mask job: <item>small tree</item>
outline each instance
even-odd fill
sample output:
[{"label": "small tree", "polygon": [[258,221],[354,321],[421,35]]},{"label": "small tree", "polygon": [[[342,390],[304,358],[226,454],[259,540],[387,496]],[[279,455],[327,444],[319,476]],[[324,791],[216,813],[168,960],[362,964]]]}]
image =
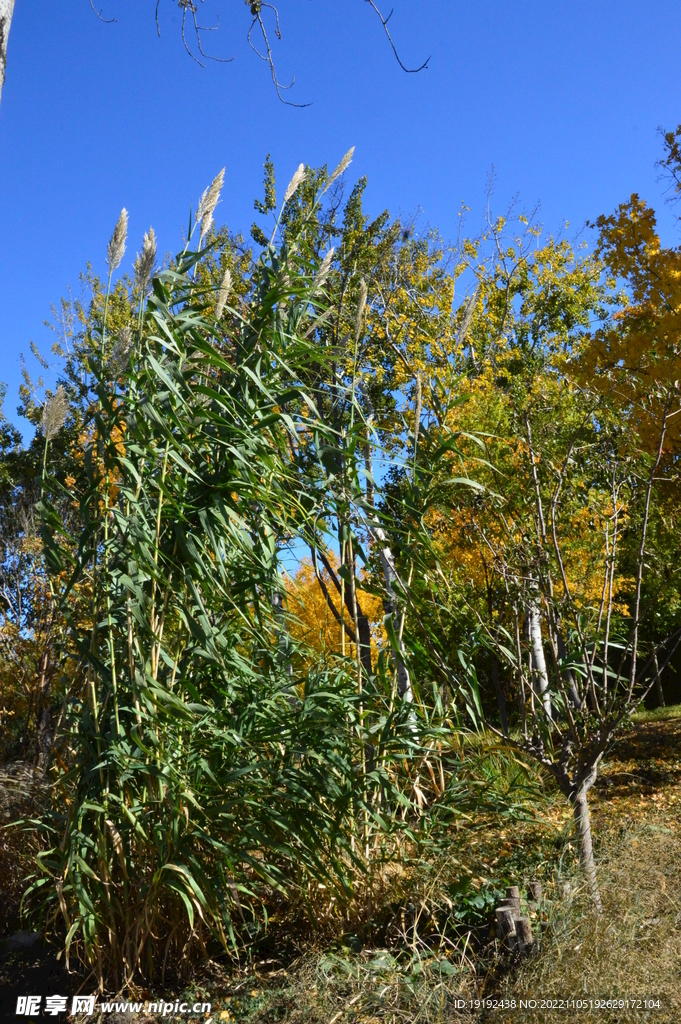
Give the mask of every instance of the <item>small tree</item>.
[{"label": "small tree", "polygon": [[[478,277],[472,315],[463,305],[459,314],[462,325],[452,355],[461,375],[451,383],[467,401],[454,409],[451,424],[486,436],[488,466],[477,457],[477,480],[486,483],[486,493],[452,503],[441,499],[432,525],[437,560],[429,575],[440,608],[478,627],[480,637],[514,676],[521,735],[508,741],[544,765],[573,807],[583,867],[595,908],[600,908],[587,799],[602,757],[646,695],[681,639],[677,621],[656,645],[641,635],[641,624],[656,602],[656,569],[666,580],[680,578],[668,545],[649,541],[660,536],[666,489],[675,488],[680,376],[678,330],[673,313],[679,253],[661,250],[648,217],[635,202],[615,217],[602,220],[598,257],[577,259],[566,242],[537,248],[534,229],[521,219],[513,236],[505,219],[490,224],[487,239],[494,243],[494,258],[471,265]],[[613,282],[604,280],[605,269],[626,279],[631,298],[613,296]],[[484,251],[484,239],[462,246],[471,260]],[[470,468],[476,463],[474,450],[463,463]],[[478,581],[472,591],[465,585],[468,575]],[[447,568],[447,591],[438,564]],[[487,609],[478,591],[488,589]]]}]

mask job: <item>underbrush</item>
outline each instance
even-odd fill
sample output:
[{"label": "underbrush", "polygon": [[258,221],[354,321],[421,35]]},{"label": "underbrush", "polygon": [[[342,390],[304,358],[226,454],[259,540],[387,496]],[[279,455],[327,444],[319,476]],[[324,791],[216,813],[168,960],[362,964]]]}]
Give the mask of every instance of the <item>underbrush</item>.
[{"label": "underbrush", "polygon": [[[441,1024],[493,1020],[551,1021],[587,1012],[546,1009],[541,1000],[653,1000],[653,1007],[592,1010],[602,1022],[650,1019],[665,1024],[681,1019],[681,853],[677,839],[681,825],[681,716],[673,713],[662,719],[646,717],[620,740],[593,790],[592,808],[603,908],[602,916],[593,915],[581,880],[570,810],[538,774],[483,737],[471,737],[458,752],[458,771],[451,773],[474,792],[479,783],[477,802],[450,819],[434,817],[431,832],[388,851],[374,848],[369,873],[357,878],[351,900],[342,907],[322,883],[311,883],[292,901],[270,894],[268,928],[237,962],[216,954],[205,967],[196,971],[185,997],[210,1000],[215,1024]],[[491,929],[495,903],[508,883],[525,884],[538,877],[545,887],[542,905],[533,912],[534,952],[523,958],[501,951]],[[19,845],[3,854],[3,879],[7,879],[13,857],[20,871]],[[503,816],[494,807],[501,796],[514,811]],[[148,999],[155,994],[140,989],[130,995]],[[165,990],[185,987],[168,977]],[[505,1010],[490,1008],[505,999]],[[19,833],[4,830],[6,841]]]},{"label": "underbrush", "polygon": [[[586,895],[578,884],[562,903],[559,912],[549,918],[545,955],[528,960],[516,976],[504,986],[504,994],[517,998],[575,998],[606,1002],[606,1007],[598,1012],[600,1021],[647,1020],[675,1022],[681,1018],[681,978],[678,971],[681,960],[681,853],[678,842],[679,815],[664,817],[664,824],[644,820],[624,827],[604,845],[606,854],[599,867],[603,912],[599,917],[591,914]],[[540,1010],[518,1012],[518,1019],[541,1022],[550,1018]],[[607,1008],[607,1001],[625,1001],[625,1007]]]},{"label": "underbrush", "polygon": [[413,784],[423,802],[423,817],[393,835],[375,833],[368,854],[358,850],[350,897],[341,901],[328,885],[312,880],[285,898],[272,891],[266,904],[268,929],[255,938],[247,954],[252,960],[284,955],[294,959],[309,947],[311,935],[316,946],[359,953],[365,950],[388,949],[421,959],[450,957],[487,943],[495,905],[509,884],[525,884],[532,878],[541,878],[551,887],[553,875],[565,857],[572,822],[569,810],[536,766],[526,764],[511,751],[482,735],[457,736],[456,750],[441,753],[449,786],[443,795],[422,765]]},{"label": "underbrush", "polygon": [[45,787],[31,767],[22,762],[14,762],[0,767],[0,938],[18,929],[21,922],[21,901],[27,884],[26,880],[35,870],[36,858],[41,849],[40,836],[35,832],[19,828],[11,822],[25,815],[29,817],[40,813],[45,801]]},{"label": "underbrush", "polygon": [[[674,1024],[681,1018],[681,849],[678,842],[681,822],[681,706],[637,714],[631,729],[619,740],[600,773],[591,799],[603,913],[594,916],[580,875],[574,863],[567,862],[558,886],[563,897],[549,906],[543,952],[526,960],[498,988],[499,995],[515,1001],[537,999],[540,1005],[508,1016],[528,1023],[565,1019],[566,1010],[541,1010],[541,999],[599,1000],[606,1005],[592,1011],[601,1022],[647,1021]],[[626,1003],[623,1007],[607,1007],[608,1000]]]},{"label": "underbrush", "polygon": [[[586,1017],[608,1022],[649,1020],[669,1024],[681,1019],[681,900],[681,854],[677,838],[681,824],[681,800],[676,800],[681,773],[681,723],[673,713],[661,721],[643,719],[618,743],[593,792],[593,816],[603,908],[601,917],[593,916],[580,875],[569,807],[536,777],[529,779],[524,812],[504,823],[483,808],[443,830],[440,850],[428,860],[414,858],[374,879],[371,927],[367,917],[368,891],[356,893],[356,904],[330,923],[323,920],[324,892],[309,893],[310,918],[292,906],[272,925],[269,946],[237,965],[213,963],[193,991],[213,996],[214,1020],[237,1024],[444,1024],[498,1020],[549,1021]],[[533,876],[542,879],[545,896],[532,921],[537,944],[532,954],[522,959],[501,951],[490,930],[494,902],[507,882],[524,883]],[[574,1010],[542,1008],[541,1000],[628,1000],[635,1008]],[[496,778],[500,788],[509,782],[510,761],[491,747],[491,757],[501,757],[505,768]],[[651,1008],[637,1002],[653,999]],[[493,1008],[502,999],[507,1008]]]},{"label": "underbrush", "polygon": [[20,925],[20,909],[21,899],[25,886],[25,878],[33,871],[33,855],[38,851],[32,849],[23,836],[15,830],[4,827],[4,823],[0,821],[0,876],[2,880],[0,890],[0,938],[18,929]]},{"label": "underbrush", "polygon": [[293,900],[277,899],[273,892],[268,908],[268,931],[250,947],[240,964],[217,959],[201,975],[200,994],[220,993],[217,1019],[251,1024],[362,1021],[390,1022],[472,1020],[466,1001],[491,992],[508,965],[490,926],[496,904],[507,885],[541,877],[549,899],[558,892],[560,875],[573,860],[570,847],[570,816],[561,798],[547,785],[536,768],[530,768],[505,749],[483,737],[471,736],[456,752],[457,766],[450,760],[447,768],[460,786],[475,796],[455,814],[429,815],[430,828],[388,848],[377,844],[371,852],[368,872],[356,876],[352,899],[342,907],[326,886],[313,882]]}]

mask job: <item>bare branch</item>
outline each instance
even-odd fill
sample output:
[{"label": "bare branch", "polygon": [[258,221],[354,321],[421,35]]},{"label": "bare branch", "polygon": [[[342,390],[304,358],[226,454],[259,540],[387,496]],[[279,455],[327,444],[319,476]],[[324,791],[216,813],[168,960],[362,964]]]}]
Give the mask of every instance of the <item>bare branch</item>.
[{"label": "bare branch", "polygon": [[196,17],[196,7],[193,3],[190,8],[192,12],[198,48],[202,56],[206,59],[221,63],[231,63],[236,58],[220,58],[213,55],[206,54],[202,47],[201,32],[208,31],[216,31],[219,27],[219,15],[215,26],[199,26]]},{"label": "bare branch", "polygon": [[[186,50],[190,57],[202,67],[206,67],[192,52],[187,41],[185,31],[187,12],[191,13],[199,52],[205,59],[220,63],[231,63],[235,58],[220,58],[205,52],[202,43],[201,33],[208,31],[217,31],[219,27],[219,15],[215,26],[199,26],[197,19],[198,8],[195,0],[177,0],[178,7],[182,10],[182,39]],[[155,11],[155,18],[158,36],[160,37],[159,9],[161,0],[157,0]]]},{"label": "bare branch", "polygon": [[[269,67],[273,83],[280,101],[285,104],[301,109],[310,106],[310,103],[295,103],[284,98],[281,93],[290,89],[294,85],[295,77],[288,86],[282,85],[278,80],[272,52],[267,33],[261,14],[261,8],[267,8],[273,11],[275,16],[275,34],[278,39],[282,39],[278,11],[274,6],[267,3],[257,4],[251,4],[251,11],[254,16],[247,35],[247,41],[253,50]],[[259,26],[266,49],[266,54],[261,53],[252,41],[250,36],[257,22]]]},{"label": "bare branch", "polygon": [[[311,103],[296,103],[286,98],[283,94],[292,88],[295,82],[294,76],[288,85],[282,84],[278,78],[272,49],[263,17],[263,13],[266,9],[272,12],[274,20],[274,34],[278,40],[282,40],[282,35],[278,10],[274,5],[263,0],[245,0],[253,19],[247,34],[247,42],[260,59],[268,65],[273,83],[278,97],[282,103],[301,109],[308,107]],[[223,63],[232,62],[235,58],[220,58],[205,52],[203,46],[202,33],[206,31],[216,31],[219,27],[219,17],[215,26],[200,26],[197,19],[199,0],[176,0],[177,5],[182,11],[182,27],[181,31],[184,47],[191,58],[202,67],[206,66],[194,53],[186,37],[186,24],[187,14],[191,13],[198,52],[203,59]],[[374,0],[365,0],[373,9],[380,20],[396,59],[403,70],[408,73],[417,73],[425,69],[429,64],[430,56],[417,68],[407,68],[401,59],[387,25],[393,12],[384,17]],[[258,26],[264,45],[264,53],[255,44],[252,37],[253,30]],[[161,0],[157,0],[155,10],[157,33],[160,37],[159,9]],[[94,10],[94,0],[89,1]],[[99,12],[98,17],[104,21]]]},{"label": "bare branch", "polygon": [[[183,11],[182,26],[182,38],[186,51],[191,58],[202,68],[206,66],[192,53],[188,45],[185,35],[186,11],[186,5]],[[179,0],[181,6],[183,7],[182,0]]]},{"label": "bare branch", "polygon": [[341,627],[349,637],[352,643],[356,643],[356,636],[349,624],[343,621],[343,608],[339,613],[331,597],[319,570],[317,558],[317,549],[314,545],[310,544],[310,548],[313,558],[313,564],[317,580],[326,602],[334,617]]},{"label": "bare branch", "polygon": [[94,13],[95,13],[99,20],[106,24],[118,23],[116,18],[106,19],[102,18],[102,9],[98,12],[94,6],[93,0],[90,0],[90,5]]},{"label": "bare branch", "polygon": [[407,68],[402,61],[397,50],[388,28],[388,22],[392,16],[393,10],[391,9],[390,13],[385,19],[373,0],[364,0],[370,5],[377,15],[381,22],[387,37],[389,41],[396,59],[403,71],[407,73],[417,73],[427,68],[430,60],[430,55],[418,68]]}]

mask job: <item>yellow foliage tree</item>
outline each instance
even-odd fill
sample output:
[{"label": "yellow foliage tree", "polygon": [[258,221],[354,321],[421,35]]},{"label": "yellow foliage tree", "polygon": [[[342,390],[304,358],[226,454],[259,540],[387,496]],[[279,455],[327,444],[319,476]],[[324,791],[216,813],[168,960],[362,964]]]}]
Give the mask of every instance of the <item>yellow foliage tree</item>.
[{"label": "yellow foliage tree", "polygon": [[[289,615],[288,625],[292,638],[323,655],[345,655],[355,660],[356,653],[354,624],[346,602],[344,609],[342,626],[330,609],[325,591],[330,595],[336,586],[327,568],[319,564],[319,576],[310,559],[303,559],[294,576],[288,578],[286,589],[287,606]],[[383,623],[383,605],[380,597],[364,589],[360,585],[357,589],[357,604],[370,623],[372,663],[375,663],[380,648],[386,639]],[[338,558],[330,551],[326,557],[334,571],[338,569]],[[335,606],[338,610],[341,606],[340,595],[336,594]]]},{"label": "yellow foliage tree", "polygon": [[656,214],[635,194],[611,216],[599,218],[599,252],[613,275],[625,282],[628,294],[626,304],[603,329],[596,333],[582,363],[582,372],[592,378],[594,384],[613,396],[621,412],[647,451],[669,467],[681,450],[681,298],[681,249],[662,247],[656,228]]}]

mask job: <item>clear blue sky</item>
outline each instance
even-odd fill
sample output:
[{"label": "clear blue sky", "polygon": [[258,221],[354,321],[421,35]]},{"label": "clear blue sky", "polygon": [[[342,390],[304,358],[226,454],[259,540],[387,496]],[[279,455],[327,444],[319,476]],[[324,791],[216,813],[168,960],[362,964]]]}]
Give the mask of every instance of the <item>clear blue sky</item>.
[{"label": "clear blue sky", "polygon": [[[423,219],[454,238],[460,201],[472,207],[471,226],[475,230],[483,210],[486,177],[494,164],[498,209],[517,191],[528,208],[541,201],[541,218],[550,232],[567,219],[574,230],[637,191],[662,208],[662,190],[654,164],[661,151],[655,129],[681,123],[681,3],[677,0],[395,0],[392,31],[405,63],[416,63],[431,55],[429,70],[408,76],[398,68],[375,14],[364,0],[279,0],[283,41],[274,43],[281,81],[295,73],[294,99],[313,102],[305,111],[286,107],[277,100],[266,68],[247,47],[248,11],[241,0],[205,0],[200,18],[208,25],[220,11],[220,30],[207,37],[207,46],[235,62],[198,67],[184,52],[175,0],[160,0],[161,38],[156,35],[153,0],[95,0],[96,7],[119,21],[108,26],[98,21],[87,0],[16,0],[0,114],[0,376],[9,386],[4,412],[15,421],[21,352],[28,353],[31,339],[47,350],[50,338],[41,322],[89,260],[101,272],[107,242],[122,205],[131,213],[127,266],[151,223],[163,251],[175,250],[190,207],[217,171],[226,165],[225,187],[216,220],[247,232],[254,217],[253,198],[261,193],[263,159],[271,151],[281,188],[299,162],[334,164],[351,145],[357,146],[350,176],[369,175],[368,210],[423,211]],[[679,241],[669,211],[663,213],[667,242]]]}]

